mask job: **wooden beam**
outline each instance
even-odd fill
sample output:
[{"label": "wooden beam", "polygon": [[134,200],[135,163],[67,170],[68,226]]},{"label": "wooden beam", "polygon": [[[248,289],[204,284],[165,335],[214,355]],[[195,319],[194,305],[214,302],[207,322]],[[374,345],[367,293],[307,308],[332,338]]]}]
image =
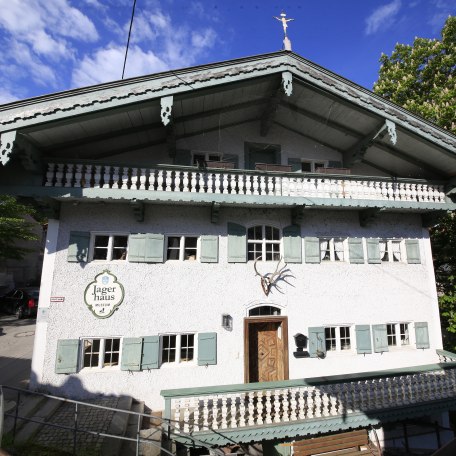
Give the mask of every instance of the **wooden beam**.
[{"label": "wooden beam", "polygon": [[378,170],[390,176],[391,177],[398,177],[396,173],[392,173],[391,170],[389,170],[368,160],[364,159],[362,159],[361,162]]}]

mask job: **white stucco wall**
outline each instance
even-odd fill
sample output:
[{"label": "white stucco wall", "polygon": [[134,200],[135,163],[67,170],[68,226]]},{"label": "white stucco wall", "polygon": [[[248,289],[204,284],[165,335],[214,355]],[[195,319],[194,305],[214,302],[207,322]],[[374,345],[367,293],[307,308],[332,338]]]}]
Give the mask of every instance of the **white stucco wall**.
[{"label": "white stucco wall", "polygon": [[[65,302],[39,303],[48,310],[38,314],[38,327],[48,331],[37,338],[33,367],[39,375],[42,388],[73,395],[81,390],[92,393],[130,394],[142,400],[155,410],[164,408],[159,391],[163,389],[237,383],[244,382],[244,322],[249,306],[262,303],[278,306],[288,318],[289,362],[289,379],[378,370],[437,362],[435,348],[441,348],[441,337],[429,239],[418,215],[383,214],[368,228],[360,228],[357,211],[307,211],[301,227],[303,236],[383,237],[420,238],[421,264],[394,263],[378,264],[323,263],[319,264],[288,264],[293,277],[290,285],[282,284],[282,293],[273,290],[269,297],[264,296],[251,262],[243,264],[228,264],[227,259],[227,221],[245,224],[270,224],[283,228],[291,223],[290,210],[222,208],[219,223],[211,224],[209,207],[164,206],[154,205],[146,206],[144,223],[135,222],[130,206],[121,204],[62,204],[55,261],[47,263],[46,277],[52,282],[50,296],[65,297]],[[218,332],[218,365],[203,367],[195,363],[168,365],[146,372],[124,372],[117,368],[85,369],[74,375],[54,374],[57,340],[87,337],[133,337],[182,332]],[[121,233],[145,232],[170,234],[219,235],[219,260],[217,264],[171,261],[160,264],[90,262],[84,265],[67,262],[67,249],[70,231],[101,231]],[[325,359],[295,359],[293,334],[307,334],[308,327],[333,325],[378,324],[397,321],[428,322],[431,348],[426,350],[417,350],[412,346],[394,349],[382,354],[358,355],[355,350],[329,354]],[[98,319],[88,310],[83,298],[85,287],[107,267],[125,288],[125,299],[119,308],[109,319]],[[227,313],[233,317],[233,332],[221,328],[221,315]],[[270,272],[275,266],[275,262],[258,265],[262,272]],[[354,325],[351,342],[355,345]],[[413,326],[410,333],[414,342]]]}]

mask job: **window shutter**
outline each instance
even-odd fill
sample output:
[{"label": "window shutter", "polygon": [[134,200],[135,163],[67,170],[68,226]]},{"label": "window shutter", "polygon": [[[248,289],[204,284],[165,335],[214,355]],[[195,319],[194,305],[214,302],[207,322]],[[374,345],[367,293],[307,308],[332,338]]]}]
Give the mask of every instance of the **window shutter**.
[{"label": "window shutter", "polygon": [[326,350],[325,329],[322,327],[310,327],[308,335],[309,337],[308,344],[310,357],[318,357],[326,354]]},{"label": "window shutter", "polygon": [[416,348],[426,349],[430,348],[429,338],[428,323],[426,322],[417,322],[416,321],[415,326]]},{"label": "window shutter", "polygon": [[142,344],[142,338],[124,338],[123,340],[122,351],[121,370],[135,371],[139,371],[141,366]]},{"label": "window shutter", "polygon": [[88,256],[90,240],[90,232],[83,232],[73,231],[70,233],[69,246],[68,245],[67,260],[69,262],[75,262],[79,263],[88,261]]},{"label": "window shutter", "polygon": [[164,235],[160,234],[133,234],[129,236],[128,249],[128,260],[131,262],[161,263],[164,261]]},{"label": "window shutter", "polygon": [[229,222],[228,225],[228,262],[235,263],[247,262],[247,231],[245,227],[241,225]]},{"label": "window shutter", "polygon": [[68,339],[66,340],[58,340],[57,343],[56,361],[55,368],[55,373],[60,374],[76,373],[78,368],[79,340],[77,339]]},{"label": "window shutter", "polygon": [[141,370],[148,369],[158,369],[160,366],[160,340],[159,336],[147,336],[142,338],[143,340],[142,352],[141,363]]},{"label": "window shutter", "polygon": [[201,246],[200,261],[204,263],[218,263],[218,236],[205,235],[200,237]]},{"label": "window shutter", "polygon": [[301,229],[299,225],[291,225],[284,228],[282,236],[283,240],[284,256],[284,261],[288,263],[302,263],[302,246]]},{"label": "window shutter", "polygon": [[320,242],[319,238],[309,237],[305,237],[305,263],[320,263],[321,259],[320,254]]},{"label": "window shutter", "polygon": [[359,264],[363,264],[364,262],[364,255],[362,238],[350,238],[348,239],[349,247],[349,255],[350,263]]},{"label": "window shutter", "polygon": [[301,160],[296,158],[288,158],[288,165],[292,166],[291,167],[291,171],[294,172],[302,172]]},{"label": "window shutter", "polygon": [[198,365],[213,365],[217,364],[217,333],[211,332],[213,333],[198,333]]},{"label": "window shutter", "polygon": [[421,263],[420,254],[419,242],[420,241],[416,240],[407,239],[405,242],[407,258],[407,262],[410,264],[419,264]]},{"label": "window shutter", "polygon": [[368,263],[373,264],[379,264],[381,263],[380,252],[379,243],[379,239],[367,239],[367,253]]},{"label": "window shutter", "polygon": [[356,335],[357,353],[360,354],[371,354],[372,352],[371,336],[370,325],[356,325],[355,328]]},{"label": "window shutter", "polygon": [[387,328],[385,324],[381,324],[372,326],[373,333],[374,347],[374,351],[377,353],[385,352],[389,350],[388,346],[387,333]]},{"label": "window shutter", "polygon": [[191,158],[191,151],[189,150],[176,150],[176,152],[174,162],[175,165],[187,166],[191,166],[192,165]]}]

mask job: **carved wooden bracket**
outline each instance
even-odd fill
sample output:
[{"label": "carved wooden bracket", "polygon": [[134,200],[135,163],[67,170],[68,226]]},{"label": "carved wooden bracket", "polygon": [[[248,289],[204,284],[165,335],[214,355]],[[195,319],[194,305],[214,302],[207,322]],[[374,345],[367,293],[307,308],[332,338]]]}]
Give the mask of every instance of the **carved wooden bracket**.
[{"label": "carved wooden bracket", "polygon": [[215,224],[218,223],[219,219],[220,210],[221,206],[220,203],[214,201],[212,202],[211,211],[211,223]]},{"label": "carved wooden bracket", "polygon": [[132,206],[133,213],[135,220],[139,222],[143,222],[144,220],[144,212],[145,212],[144,208],[144,204],[142,201],[134,200],[131,203],[131,208]]},{"label": "carved wooden bracket", "polygon": [[299,225],[303,222],[304,216],[304,212],[306,205],[298,205],[300,206],[295,206],[292,210],[292,224]]},{"label": "carved wooden bracket", "polygon": [[15,147],[15,143],[17,130],[1,133],[0,140],[0,161],[2,165],[6,165],[9,160],[14,147]]},{"label": "carved wooden bracket", "polygon": [[160,99],[161,111],[161,118],[163,125],[167,126],[171,120],[172,109],[173,103],[173,96],[166,96],[168,97],[163,97]]},{"label": "carved wooden bracket", "polygon": [[359,211],[359,222],[361,227],[365,227],[372,223],[373,222],[378,218],[380,212],[384,210],[384,208],[382,207],[373,207],[375,208],[364,209],[366,210]]},{"label": "carved wooden bracket", "polygon": [[286,72],[282,72],[282,84],[284,93],[288,96],[291,96],[293,87],[292,86],[292,73],[288,71],[284,71]]}]

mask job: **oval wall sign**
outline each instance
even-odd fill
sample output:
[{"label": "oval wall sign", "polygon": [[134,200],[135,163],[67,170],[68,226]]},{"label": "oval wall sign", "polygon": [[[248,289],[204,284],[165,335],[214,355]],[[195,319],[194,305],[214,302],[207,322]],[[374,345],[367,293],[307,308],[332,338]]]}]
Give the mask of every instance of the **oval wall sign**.
[{"label": "oval wall sign", "polygon": [[111,316],[119,305],[122,303],[124,296],[124,287],[117,281],[117,277],[112,274],[107,270],[106,270],[94,277],[94,281],[88,285],[84,293],[84,299],[86,304],[95,316],[99,318],[107,318]]}]

